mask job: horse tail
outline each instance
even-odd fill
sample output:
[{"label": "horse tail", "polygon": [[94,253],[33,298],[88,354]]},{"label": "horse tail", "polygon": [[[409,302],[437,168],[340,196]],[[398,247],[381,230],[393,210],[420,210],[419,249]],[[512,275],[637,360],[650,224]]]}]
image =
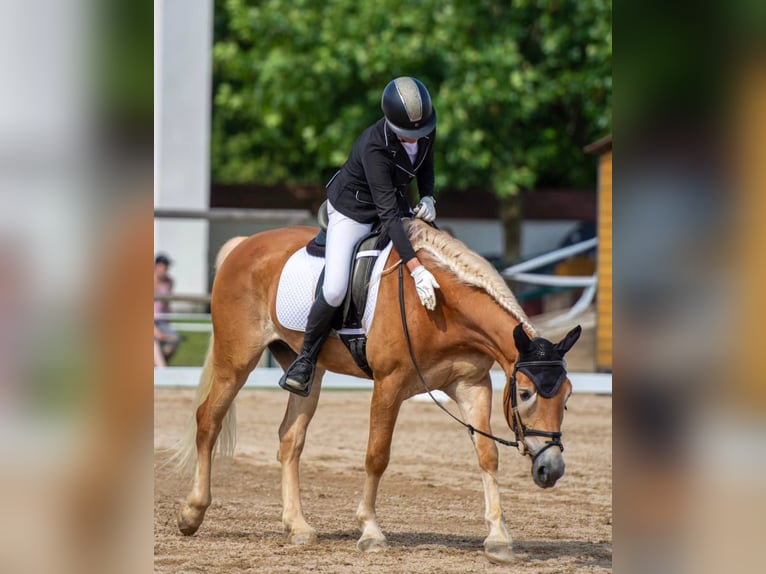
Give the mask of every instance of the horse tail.
[{"label": "horse tail", "polygon": [[[201,373],[200,380],[196,393],[195,408],[186,429],[184,436],[174,448],[174,452],[169,460],[179,473],[189,476],[194,471],[196,463],[196,446],[197,424],[196,413],[200,405],[206,400],[212,387],[214,379],[214,366],[213,335],[211,334]],[[236,406],[233,402],[222,422],[222,426],[214,450],[214,456],[220,457],[224,459],[232,459],[236,442]],[[218,270],[228,256],[238,245],[248,237],[234,237],[226,242],[220,249],[216,257],[215,268]]]},{"label": "horse tail", "polygon": [[234,237],[225,242],[223,246],[220,248],[216,257],[215,266],[216,270],[220,268],[224,261],[233,250],[235,248],[241,243],[249,237],[243,236],[237,236],[239,237]]},{"label": "horse tail", "polygon": [[[214,365],[213,339],[212,335],[205,358],[199,384],[196,391],[195,407],[187,425],[183,438],[175,445],[173,453],[168,462],[175,467],[176,471],[185,476],[191,476],[195,469],[197,453],[196,447],[197,425],[196,411],[207,398],[212,387],[214,379]],[[233,457],[236,440],[236,407],[233,402],[222,422],[222,426],[214,450],[214,456],[229,460]]]}]

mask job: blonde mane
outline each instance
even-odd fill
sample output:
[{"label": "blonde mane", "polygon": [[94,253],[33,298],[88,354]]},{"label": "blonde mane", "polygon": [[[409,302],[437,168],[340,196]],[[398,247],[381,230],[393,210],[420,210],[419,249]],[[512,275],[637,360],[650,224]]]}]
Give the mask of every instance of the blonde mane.
[{"label": "blonde mane", "polygon": [[494,267],[485,259],[468,248],[465,244],[442,231],[433,228],[417,219],[413,219],[403,222],[414,250],[424,249],[433,256],[440,265],[453,273],[461,282],[484,290],[499,305],[508,312],[521,324],[528,335],[532,338],[537,336],[534,328],[508,286]]}]

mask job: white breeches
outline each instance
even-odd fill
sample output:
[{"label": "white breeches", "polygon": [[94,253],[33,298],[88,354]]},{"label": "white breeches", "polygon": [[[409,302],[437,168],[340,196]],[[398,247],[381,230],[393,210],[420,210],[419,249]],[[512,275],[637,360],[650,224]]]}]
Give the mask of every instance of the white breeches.
[{"label": "white breeches", "polygon": [[360,223],[336,211],[332,204],[328,200],[328,219],[327,240],[325,253],[325,271],[323,287],[323,295],[327,303],[334,307],[341,306],[347,290],[350,272],[352,254],[357,242],[371,231],[372,223]]}]

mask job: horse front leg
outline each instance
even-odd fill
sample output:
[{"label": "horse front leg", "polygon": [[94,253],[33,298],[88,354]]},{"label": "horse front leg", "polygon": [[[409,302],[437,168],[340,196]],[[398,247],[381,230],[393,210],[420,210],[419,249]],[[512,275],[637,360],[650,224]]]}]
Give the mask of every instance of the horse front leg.
[{"label": "horse front leg", "polygon": [[301,545],[312,544],[317,541],[316,530],[307,523],[302,511],[299,470],[300,459],[304,446],[307,429],[317,407],[324,371],[317,367],[310,395],[304,398],[294,394],[290,394],[285,414],[279,430],[280,446],[277,457],[282,467],[282,479],[281,488],[283,509],[282,518],[283,525],[291,543]]},{"label": "horse front leg", "polygon": [[[490,560],[497,562],[508,562],[513,561],[512,540],[507,530],[501,505],[498,483],[496,478],[498,467],[498,451],[495,441],[475,433],[473,439],[481,472],[485,501],[485,519],[490,532],[484,542],[485,553]],[[465,421],[477,429],[491,434],[490,420],[492,393],[491,380],[488,372],[479,383],[460,381],[445,390],[456,402]]]},{"label": "horse front leg", "polygon": [[377,522],[376,509],[377,492],[380,480],[389,462],[392,437],[393,431],[402,401],[396,389],[387,390],[383,381],[375,386],[371,401],[369,438],[365,465],[366,477],[361,501],[357,509],[356,517],[363,533],[357,543],[358,550],[367,552],[384,550],[388,547],[386,539]]}]

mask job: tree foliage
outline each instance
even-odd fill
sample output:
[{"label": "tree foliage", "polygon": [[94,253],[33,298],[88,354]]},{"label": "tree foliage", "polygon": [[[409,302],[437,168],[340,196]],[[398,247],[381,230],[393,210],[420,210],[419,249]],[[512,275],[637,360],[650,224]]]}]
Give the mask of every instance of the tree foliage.
[{"label": "tree foliage", "polygon": [[295,183],[321,185],[345,160],[353,141],[363,129],[382,116],[379,95],[388,81],[400,75],[415,75],[427,85],[438,113],[437,188],[494,190],[501,198],[511,196],[519,189],[544,185],[581,187],[593,184],[593,162],[583,154],[581,147],[611,130],[611,0],[516,0],[512,2],[443,0],[358,2],[354,0],[215,0],[215,23],[212,158],[213,181],[220,183]]}]

